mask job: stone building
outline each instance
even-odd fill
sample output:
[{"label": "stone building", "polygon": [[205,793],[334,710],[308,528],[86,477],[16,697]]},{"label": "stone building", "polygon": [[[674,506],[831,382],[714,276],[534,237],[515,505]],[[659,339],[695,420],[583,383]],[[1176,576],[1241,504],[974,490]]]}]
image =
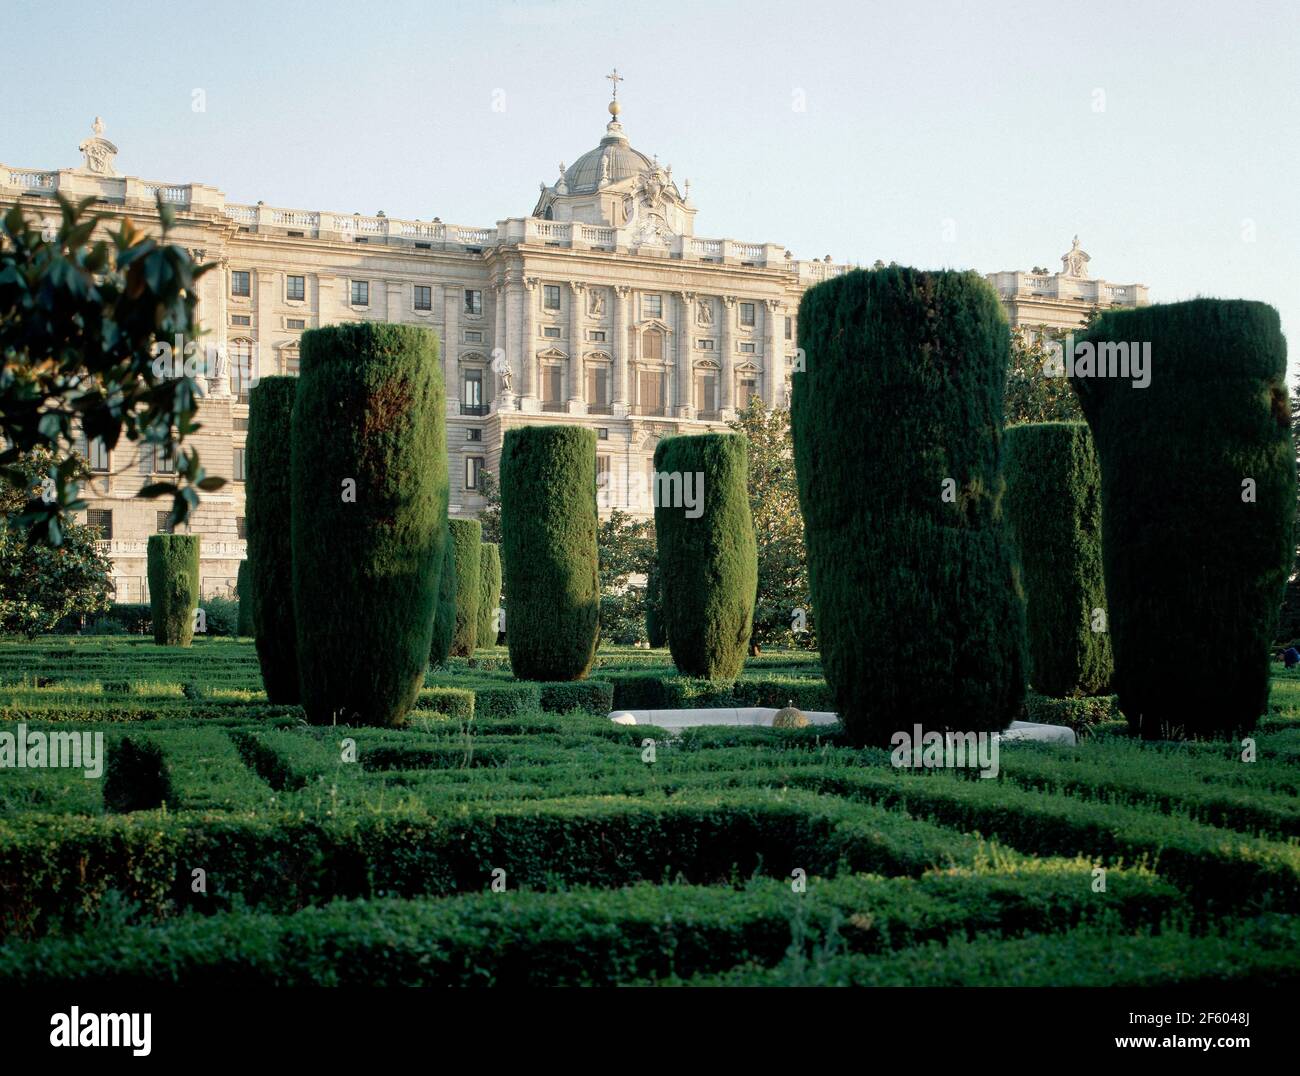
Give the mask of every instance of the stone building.
[{"label": "stone building", "polygon": [[[615,98],[600,142],[542,184],[532,212],[485,227],[227,202],[221,191],[208,185],[150,182],[116,173],[114,147],[97,119],[80,167],[48,171],[0,166],[0,212],[17,202],[38,218],[52,215],[54,194],[99,198],[102,211],[157,230],[156,195],[176,211],[173,239],[216,268],[201,279],[199,314],[206,344],[217,348],[194,442],[208,471],[232,479],[221,491],[206,495],[189,528],[201,536],[203,594],[229,591],[244,553],[243,488],[248,389],[260,375],[296,373],[302,332],[337,322],[373,320],[427,325],[442,341],[453,515],[473,515],[483,506],[481,472],[495,469],[506,429],[529,423],[576,423],[597,429],[600,506],[644,516],[651,511],[649,479],[653,449],[662,436],[715,429],[755,394],[769,406],[786,406],[800,296],[809,287],[848,270],[830,259],[802,261],[780,244],[697,237],[689,181],[679,183],[671,168],[630,145]],[[115,566],[117,601],[146,601],[146,537],[165,526],[168,503],[135,498],[138,489],[171,466],[148,449],[124,442],[112,453],[86,445],[96,477],[86,494],[90,521],[100,526]],[[1093,305],[1145,304],[1146,288],[1092,280],[1077,240],[1060,273],[991,273],[1014,326],[1066,327],[1081,323]]]}]

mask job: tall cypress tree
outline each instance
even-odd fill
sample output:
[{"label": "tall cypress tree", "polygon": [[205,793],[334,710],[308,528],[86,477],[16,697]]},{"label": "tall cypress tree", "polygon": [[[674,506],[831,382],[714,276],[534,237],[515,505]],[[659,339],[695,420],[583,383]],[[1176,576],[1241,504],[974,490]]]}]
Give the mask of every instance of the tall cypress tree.
[{"label": "tall cypress tree", "polygon": [[1293,563],[1296,477],[1286,380],[1286,347],[1276,309],[1256,301],[1202,299],[1106,313],[1074,343],[1072,381],[1095,439],[1101,470],[1103,557],[1119,706],[1133,730],[1148,739],[1232,734],[1251,730],[1269,703],[1269,651],[1286,582]]},{"label": "tall cypress tree", "polygon": [[733,681],[741,672],[751,636],[757,583],[757,549],[747,490],[748,465],[745,436],[737,433],[711,433],[667,438],[659,442],[654,457],[658,493],[655,506],[655,535],[667,641],[677,668],[683,675]]},{"label": "tall cypress tree", "polygon": [[477,645],[481,647],[496,646],[498,632],[498,612],[501,602],[501,563],[497,543],[482,543],[480,550],[480,576]]},{"label": "tall cypress tree", "polygon": [[311,722],[389,725],[400,723],[415,701],[427,666],[445,539],[448,496],[444,395],[436,335],[419,327],[377,323],[336,325],[304,333],[301,345],[301,374],[292,415],[292,569],[302,704]]},{"label": "tall cypress tree", "polygon": [[157,645],[191,647],[194,632],[194,615],[198,605],[200,590],[200,536],[192,534],[154,534],[149,537],[147,544],[147,569],[154,639]]},{"label": "tall cypress tree", "polygon": [[1000,436],[1010,339],[1007,321],[995,291],[977,274],[890,267],[849,273],[806,291],[800,307],[799,336],[804,368],[794,373],[792,420],[800,499],[807,541],[809,577],[824,667],[848,733],[858,743],[887,745],[895,732],[991,731],[1004,728],[1023,706],[1026,672],[1023,601],[1014,582],[1011,547],[1001,515]]},{"label": "tall cypress tree", "polygon": [[290,376],[269,376],[260,379],[250,392],[246,461],[245,503],[249,583],[247,596],[241,589],[241,617],[247,599],[262,678],[269,702],[276,705],[295,705],[300,699],[292,568],[290,427],[298,379]]},{"label": "tall cypress tree", "polygon": [[510,430],[505,435],[500,469],[503,585],[509,601],[507,640],[513,672],[521,679],[574,680],[586,678],[594,659],[599,623],[596,475],[596,431],[572,426],[525,426]]},{"label": "tall cypress tree", "polygon": [[454,656],[471,657],[477,643],[479,594],[481,570],[481,524],[475,519],[451,519],[449,523],[454,550],[456,580],[454,625],[451,652]]}]

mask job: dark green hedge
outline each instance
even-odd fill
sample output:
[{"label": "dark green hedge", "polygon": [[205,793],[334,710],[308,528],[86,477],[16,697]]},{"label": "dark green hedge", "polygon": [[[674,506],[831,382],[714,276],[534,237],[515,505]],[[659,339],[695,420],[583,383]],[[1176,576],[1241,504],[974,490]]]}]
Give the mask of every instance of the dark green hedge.
[{"label": "dark green hedge", "polygon": [[239,637],[252,638],[254,634],[250,574],[250,563],[247,557],[240,562],[237,577],[236,592],[238,604],[238,616],[236,633]]},{"label": "dark green hedge", "polygon": [[147,569],[154,640],[159,645],[190,647],[194,633],[194,615],[198,605],[200,589],[200,536],[195,534],[155,534],[148,537],[147,548]]},{"label": "dark green hedge", "polygon": [[455,616],[451,652],[454,656],[471,657],[477,644],[479,624],[479,605],[480,597],[482,526],[477,519],[453,519],[449,521],[454,550],[456,582],[455,601]]},{"label": "dark green hedge", "polygon": [[439,666],[446,662],[450,654],[456,626],[456,605],[457,585],[455,547],[449,519],[444,526],[443,554],[432,628],[429,661],[432,665]]},{"label": "dark green hedge", "polygon": [[1100,475],[1092,439],[1085,422],[1050,422],[1014,426],[1004,432],[1005,513],[1017,552],[1026,599],[1031,684],[1037,693],[1058,697],[1099,694],[1107,688],[1113,672],[1102,567]]},{"label": "dark green hedge", "polygon": [[664,621],[663,604],[663,590],[657,564],[648,572],[645,600],[645,624],[647,640],[651,648],[663,648],[667,643],[667,633]]},{"label": "dark green hedge", "polygon": [[497,611],[501,606],[501,563],[497,543],[482,543],[480,550],[480,574],[477,647],[491,647],[496,645],[498,633],[498,620]]},{"label": "dark green hedge", "polygon": [[977,274],[890,267],[874,271],[856,271],[814,287],[802,296],[798,339],[807,367],[793,377],[792,423],[811,589],[826,675],[849,735],[861,743],[887,744],[892,732],[919,724],[927,731],[1001,729],[1020,712],[1027,684],[1023,601],[1014,582],[1012,551],[1001,515],[1000,438],[1010,339],[1006,318],[995,291]]},{"label": "dark green hedge", "polygon": [[[667,642],[678,670],[686,676],[733,680],[742,668],[750,641],[757,583],[757,549],[747,490],[748,469],[746,437],[736,432],[669,437],[659,442],[653,458],[656,475],[655,534]],[[664,474],[677,483],[665,489]],[[693,505],[685,491],[696,490]]]},{"label": "dark green hedge", "polygon": [[[1296,479],[1286,375],[1286,347],[1276,310],[1259,302],[1202,299],[1104,314],[1075,347],[1108,343],[1150,344],[1149,385],[1139,389],[1131,378],[1081,376],[1078,354],[1073,382],[1094,435],[1101,466],[1104,569],[1119,705],[1132,728],[1146,738],[1232,734],[1252,729],[1268,705],[1269,655],[1285,584],[1293,562]],[[1247,499],[1246,480],[1254,482],[1253,499]]]},{"label": "dark green hedge", "polygon": [[513,672],[521,679],[544,680],[585,679],[592,665],[598,635],[599,603],[595,461],[596,431],[573,426],[527,426],[510,430],[505,434],[500,467],[503,586],[509,597],[507,640]]},{"label": "dark green hedge", "polygon": [[744,708],[751,707],[781,707],[792,705],[801,710],[822,712],[835,711],[834,695],[823,680],[750,677],[733,681],[698,679],[654,673],[626,673],[602,672],[601,677],[613,685],[612,710],[644,710],[704,707]]},{"label": "dark green hedge", "polygon": [[[301,373],[292,418],[292,490],[293,578],[302,704],[311,723],[329,723],[340,712],[350,724],[397,724],[416,699],[427,665],[445,540],[448,496],[444,395],[436,334],[419,327],[366,323],[337,325],[304,333],[301,344]],[[350,481],[355,483],[355,501],[345,500]]]},{"label": "dark green hedge", "polygon": [[246,594],[241,588],[241,613],[246,600],[249,609],[262,680],[270,702],[278,704],[296,704],[300,697],[297,649],[297,629],[294,616],[291,517],[291,465],[290,428],[298,378],[289,376],[268,376],[260,379],[250,392],[246,454],[247,472],[245,492],[246,529],[250,585]]}]

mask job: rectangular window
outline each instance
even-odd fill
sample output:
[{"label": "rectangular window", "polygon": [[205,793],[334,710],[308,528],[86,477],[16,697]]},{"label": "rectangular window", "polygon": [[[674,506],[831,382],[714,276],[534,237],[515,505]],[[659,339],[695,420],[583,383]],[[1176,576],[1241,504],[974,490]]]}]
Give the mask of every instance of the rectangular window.
[{"label": "rectangular window", "polygon": [[608,407],[609,368],[604,366],[593,366],[587,370],[587,403],[592,407]]},{"label": "rectangular window", "polygon": [[561,331],[559,327],[549,326],[543,327],[543,337],[557,339],[561,337]]},{"label": "rectangular window", "polygon": [[251,345],[241,342],[233,345],[230,350],[229,363],[229,371],[230,391],[239,403],[247,403],[252,380],[252,360]]},{"label": "rectangular window", "polygon": [[741,342],[739,345],[739,351],[742,353],[751,354],[755,353],[755,344],[752,342]]},{"label": "rectangular window", "polygon": [[697,384],[697,398],[696,403],[697,409],[702,415],[717,412],[717,399],[718,379],[715,373],[700,374]]},{"label": "rectangular window", "polygon": [[366,281],[359,281],[353,280],[351,283],[351,305],[356,306],[369,306],[369,283]]},{"label": "rectangular window", "polygon": [[465,307],[465,313],[473,315],[481,315],[483,307],[482,304],[482,290],[476,290],[466,289],[464,293]]},{"label": "rectangular window", "polygon": [[243,447],[237,447],[233,449],[233,477],[235,481],[242,482],[246,480],[245,465],[246,449]]},{"label": "rectangular window", "polygon": [[658,331],[649,331],[642,335],[642,358],[651,361],[663,361],[663,335]]},{"label": "rectangular window", "polygon": [[589,332],[589,339],[593,342],[605,342],[607,338],[606,332],[603,330],[593,330]]},{"label": "rectangular window", "polygon": [[741,326],[751,327],[755,325],[755,304],[743,302],[739,304],[739,322]]},{"label": "rectangular window", "polygon": [[549,407],[558,409],[563,400],[563,370],[559,365],[554,366],[548,366],[543,369],[543,405]]},{"label": "rectangular window", "polygon": [[638,379],[639,391],[639,405],[641,414],[660,415],[664,414],[664,374],[660,371],[641,371]]},{"label": "rectangular window", "polygon": [[784,317],[784,339],[788,341],[792,339],[793,329],[793,318],[788,316]]},{"label": "rectangular window", "polygon": [[172,524],[170,511],[156,511],[156,533],[163,534],[170,534],[175,532]]},{"label": "rectangular window", "polygon": [[757,381],[752,378],[742,378],[739,383],[739,389],[738,398],[741,407],[747,406],[752,398],[758,395]]},{"label": "rectangular window", "polygon": [[663,314],[663,300],[661,295],[645,295],[642,300],[643,306],[643,317],[650,318],[661,318]]},{"label": "rectangular window", "polygon": [[286,327],[290,330],[300,330],[305,329],[305,319],[291,319],[286,320]]},{"label": "rectangular window", "polygon": [[464,334],[464,339],[466,343],[481,343],[483,338],[482,332],[477,330],[471,331],[467,330]]},{"label": "rectangular window", "polygon": [[251,316],[247,315],[232,315],[231,320],[232,325],[239,326],[251,326]]},{"label": "rectangular window", "polygon": [[608,440],[608,428],[600,427],[597,430],[597,434],[598,440]]},{"label": "rectangular window", "polygon": [[174,470],[174,464],[170,453],[161,445],[146,442],[141,444],[138,467],[139,473],[143,475],[162,474],[171,474]]},{"label": "rectangular window", "polygon": [[296,349],[291,351],[286,352],[284,360],[285,366],[285,374],[292,376],[297,376],[299,372],[299,354]]},{"label": "rectangular window", "polygon": [[108,473],[110,469],[110,460],[109,451],[102,438],[95,438],[89,442],[89,458],[90,468],[93,473]]},{"label": "rectangular window", "polygon": [[291,301],[301,301],[305,300],[305,276],[299,275],[288,275],[286,279],[286,298]]},{"label": "rectangular window", "polygon": [[231,274],[231,295],[238,297],[251,297],[251,279],[249,271],[233,270]]},{"label": "rectangular window", "polygon": [[598,490],[609,489],[610,471],[610,457],[607,455],[598,455],[596,459],[596,486]]},{"label": "rectangular window", "polygon": [[236,517],[237,538],[240,540],[247,540],[246,517]]},{"label": "rectangular window", "polygon": [[483,465],[483,457],[469,456],[465,460],[465,490],[476,490],[480,488],[480,477]]},{"label": "rectangular window", "polygon": [[697,342],[697,347],[701,350],[714,350],[714,339],[699,339]]},{"label": "rectangular window", "polygon": [[[471,369],[464,372],[463,390],[464,394],[463,401],[467,408],[477,409],[482,407],[483,401],[483,371],[478,369]],[[467,413],[475,413],[471,411]]]},{"label": "rectangular window", "polygon": [[560,311],[560,287],[557,285],[543,285],[543,307],[547,310]]},{"label": "rectangular window", "polygon": [[431,311],[432,307],[432,290],[431,286],[423,285],[416,285],[413,292],[414,298],[414,309],[417,311]]},{"label": "rectangular window", "polygon": [[475,427],[466,429],[466,441],[473,442],[482,442],[482,429]]},{"label": "rectangular window", "polygon": [[109,541],[113,540],[113,529],[112,510],[90,509],[87,513],[87,525],[99,531],[97,540]]},{"label": "rectangular window", "polygon": [[249,427],[249,421],[247,416],[234,416],[232,419],[232,428],[236,431],[247,431]]}]

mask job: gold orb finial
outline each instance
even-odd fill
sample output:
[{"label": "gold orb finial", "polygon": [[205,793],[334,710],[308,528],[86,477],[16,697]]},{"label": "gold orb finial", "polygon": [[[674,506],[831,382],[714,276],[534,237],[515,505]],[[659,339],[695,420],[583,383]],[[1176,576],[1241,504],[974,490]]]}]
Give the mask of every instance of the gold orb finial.
[{"label": "gold orb finial", "polygon": [[621,113],[621,106],[615,98],[608,104],[608,110],[612,117],[616,117]]}]

